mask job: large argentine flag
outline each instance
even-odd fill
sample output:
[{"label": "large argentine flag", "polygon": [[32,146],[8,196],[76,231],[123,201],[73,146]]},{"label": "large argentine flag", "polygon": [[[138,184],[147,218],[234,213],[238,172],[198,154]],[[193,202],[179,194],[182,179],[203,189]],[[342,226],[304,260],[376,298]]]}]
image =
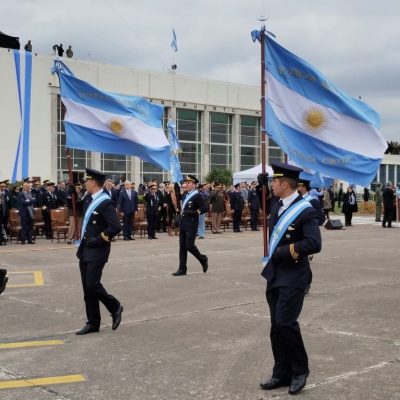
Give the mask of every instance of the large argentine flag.
[{"label": "large argentine flag", "polygon": [[170,170],[170,146],[162,128],[161,123],[164,107],[150,102],[143,98],[116,94],[102,91],[87,83],[75,77],[65,64],[57,59],[54,63],[53,71],[57,73],[60,79],[61,97],[66,109],[64,120],[66,133],[66,147],[106,153],[136,156],[165,170]]},{"label": "large argentine flag", "polygon": [[265,58],[267,91],[266,100],[266,132],[294,162],[302,166],[326,175],[368,186],[375,176],[387,147],[387,143],[379,132],[379,115],[365,103],[351,98],[341,91],[321,73],[308,63],[286,50],[266,35],[265,40]]}]

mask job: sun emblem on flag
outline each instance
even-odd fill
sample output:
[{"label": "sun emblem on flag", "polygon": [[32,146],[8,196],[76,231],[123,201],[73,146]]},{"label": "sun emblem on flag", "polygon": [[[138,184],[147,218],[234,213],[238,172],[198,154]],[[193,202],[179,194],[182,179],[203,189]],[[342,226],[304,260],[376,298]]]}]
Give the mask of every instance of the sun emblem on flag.
[{"label": "sun emblem on flag", "polygon": [[327,127],[328,123],[328,118],[327,114],[323,108],[313,107],[306,110],[303,114],[301,119],[303,128],[308,131],[315,134],[321,132]]},{"label": "sun emblem on flag", "polygon": [[112,131],[114,133],[118,136],[121,136],[126,130],[126,125],[122,119],[117,117],[114,117],[108,121],[107,124],[107,125]]}]

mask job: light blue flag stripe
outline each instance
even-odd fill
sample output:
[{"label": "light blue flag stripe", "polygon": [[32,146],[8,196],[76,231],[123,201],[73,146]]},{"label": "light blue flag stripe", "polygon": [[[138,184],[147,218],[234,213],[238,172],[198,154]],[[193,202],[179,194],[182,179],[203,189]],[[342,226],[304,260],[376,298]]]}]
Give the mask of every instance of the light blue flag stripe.
[{"label": "light blue flag stripe", "polygon": [[[340,177],[341,180],[356,181],[361,185],[368,186],[374,178],[382,160],[381,158],[372,158],[353,153],[338,147],[331,145],[316,138],[312,138],[312,153],[310,147],[310,137],[306,134],[300,131],[294,129],[282,123],[276,116],[268,101],[266,104],[266,129],[267,133],[292,160],[302,166],[329,176],[334,172],[336,177]],[[272,136],[270,132],[274,133]]]},{"label": "light blue flag stripe", "polygon": [[305,61],[290,52],[265,35],[265,49],[266,69],[282,84],[301,95],[315,102],[374,126],[379,130],[380,122],[379,114],[363,102],[350,97],[338,88],[327,78],[314,67]]},{"label": "light blue flag stripe", "polygon": [[[12,177],[12,181],[14,182],[28,176],[29,174],[29,152],[30,130],[31,91],[32,81],[32,54],[29,52],[21,52],[17,50],[13,50],[19,103],[20,107],[21,125],[21,129],[17,147]],[[21,57],[24,57],[24,74],[21,73]],[[22,83],[22,77],[24,78]]]},{"label": "light blue flag stripe", "polygon": [[142,145],[138,146],[136,143],[129,140],[111,136],[107,133],[97,130],[91,129],[64,121],[67,133],[66,138],[66,147],[100,152],[105,152],[112,154],[129,155],[136,156],[161,168],[168,171],[170,162],[169,149],[161,148],[154,148]]},{"label": "light blue flag stripe", "polygon": [[145,99],[139,97],[115,94],[102,91],[84,81],[73,76],[60,73],[59,75],[61,83],[62,93],[62,97],[73,100],[74,102],[107,111],[108,112],[121,115],[128,115],[138,119],[150,126],[158,128],[162,128],[161,119],[162,119],[164,107],[160,105],[152,103]]}]

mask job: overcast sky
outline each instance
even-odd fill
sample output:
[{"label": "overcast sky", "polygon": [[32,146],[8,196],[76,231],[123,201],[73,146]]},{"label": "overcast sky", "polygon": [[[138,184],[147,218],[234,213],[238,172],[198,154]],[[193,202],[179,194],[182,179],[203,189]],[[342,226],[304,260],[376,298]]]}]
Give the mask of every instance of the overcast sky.
[{"label": "overcast sky", "polygon": [[361,98],[381,114],[381,132],[387,140],[400,141],[400,0],[307,0],[303,1],[285,0],[61,0],[1,0],[0,31],[12,36],[20,36],[21,49],[29,38],[32,42],[34,52],[51,54],[54,43],[63,43],[65,49],[71,44],[77,58],[167,73],[173,62],[172,37],[172,27],[176,31],[178,42],[178,51],[174,56],[178,74],[242,84],[260,85],[260,46],[251,41],[250,30],[261,28],[258,19],[262,15],[268,17],[267,29],[275,34],[279,43],[287,49],[315,66],[351,97]]}]

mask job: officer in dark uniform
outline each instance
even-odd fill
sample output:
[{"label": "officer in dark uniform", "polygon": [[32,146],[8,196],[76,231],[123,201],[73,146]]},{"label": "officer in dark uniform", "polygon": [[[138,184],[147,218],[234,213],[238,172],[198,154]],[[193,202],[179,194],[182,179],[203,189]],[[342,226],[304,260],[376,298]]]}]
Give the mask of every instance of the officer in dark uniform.
[{"label": "officer in dark uniform", "polygon": [[36,200],[35,206],[38,207],[42,207],[42,196],[40,188],[40,182],[39,180],[35,180],[33,183],[31,190],[31,194]]},{"label": "officer in dark uniform", "polygon": [[12,196],[6,189],[6,183],[4,182],[0,182],[0,192],[1,214],[1,219],[0,238],[0,242],[6,244],[7,240],[7,235],[6,230],[7,228],[9,215],[9,211],[12,207]]},{"label": "officer in dark uniform", "polygon": [[250,190],[248,192],[248,203],[250,211],[250,226],[252,231],[259,231],[258,226],[259,215],[260,205],[259,198],[258,194],[256,190],[256,186],[258,185],[258,181],[253,181],[250,186]]},{"label": "officer in dark uniform", "polygon": [[208,269],[208,257],[200,252],[195,244],[195,242],[199,221],[199,215],[206,213],[208,211],[208,207],[203,197],[196,188],[199,181],[193,175],[188,175],[185,180],[185,182],[187,189],[182,197],[182,202],[181,221],[179,226],[180,230],[179,235],[179,267],[177,271],[171,274],[175,276],[182,276],[187,274],[187,253],[189,252],[199,261],[202,266],[204,274]]},{"label": "officer in dark uniform", "polygon": [[238,233],[242,232],[240,229],[240,225],[242,217],[242,212],[244,208],[244,200],[243,196],[241,192],[240,185],[238,182],[237,184],[233,186],[235,187],[235,191],[231,193],[230,199],[230,203],[231,209],[233,213],[233,232],[237,232]]},{"label": "officer in dark uniform", "polygon": [[157,194],[157,183],[150,183],[148,191],[144,194],[143,198],[146,202],[146,216],[148,225],[147,229],[148,233],[148,239],[158,239],[156,236],[156,230],[157,218],[161,209],[160,200],[159,196]]},{"label": "officer in dark uniform", "polygon": [[[310,280],[310,265],[308,255],[320,252],[322,244],[317,212],[297,191],[299,175],[302,169],[283,163],[273,163],[274,177],[272,183],[272,188],[277,200],[272,204],[269,225],[269,234],[270,238],[269,251],[276,245],[275,251],[269,255],[261,276],[267,279],[267,287],[266,296],[270,311],[271,323],[270,338],[275,362],[271,379],[260,384],[263,389],[269,390],[284,386],[289,386],[289,394],[295,394],[304,388],[309,372],[307,355],[302,338],[299,325],[297,321],[302,309],[306,287]],[[261,176],[260,183],[265,184]]]},{"label": "officer in dark uniform", "polygon": [[1,269],[0,267],[0,295],[5,290],[7,282],[8,282],[7,271],[6,269]]},{"label": "officer in dark uniform", "polygon": [[83,207],[84,219],[82,227],[82,238],[78,245],[77,257],[79,258],[79,264],[86,308],[87,322],[85,326],[80,330],[76,332],[77,336],[99,331],[101,319],[100,308],[100,302],[102,302],[112,316],[112,330],[117,329],[121,321],[123,308],[120,302],[113,296],[108,293],[101,283],[102,272],[105,265],[108,261],[111,245],[111,240],[121,229],[121,224],[116,212],[115,204],[106,193],[103,193],[103,185],[107,174],[88,168],[86,170],[86,187],[88,194],[85,203]]},{"label": "officer in dark uniform", "polygon": [[47,192],[42,198],[42,211],[44,222],[44,232],[47,240],[52,238],[51,215],[50,209],[57,209],[58,204],[57,203],[57,197],[54,192],[55,192],[55,183],[50,181],[47,184]]}]

